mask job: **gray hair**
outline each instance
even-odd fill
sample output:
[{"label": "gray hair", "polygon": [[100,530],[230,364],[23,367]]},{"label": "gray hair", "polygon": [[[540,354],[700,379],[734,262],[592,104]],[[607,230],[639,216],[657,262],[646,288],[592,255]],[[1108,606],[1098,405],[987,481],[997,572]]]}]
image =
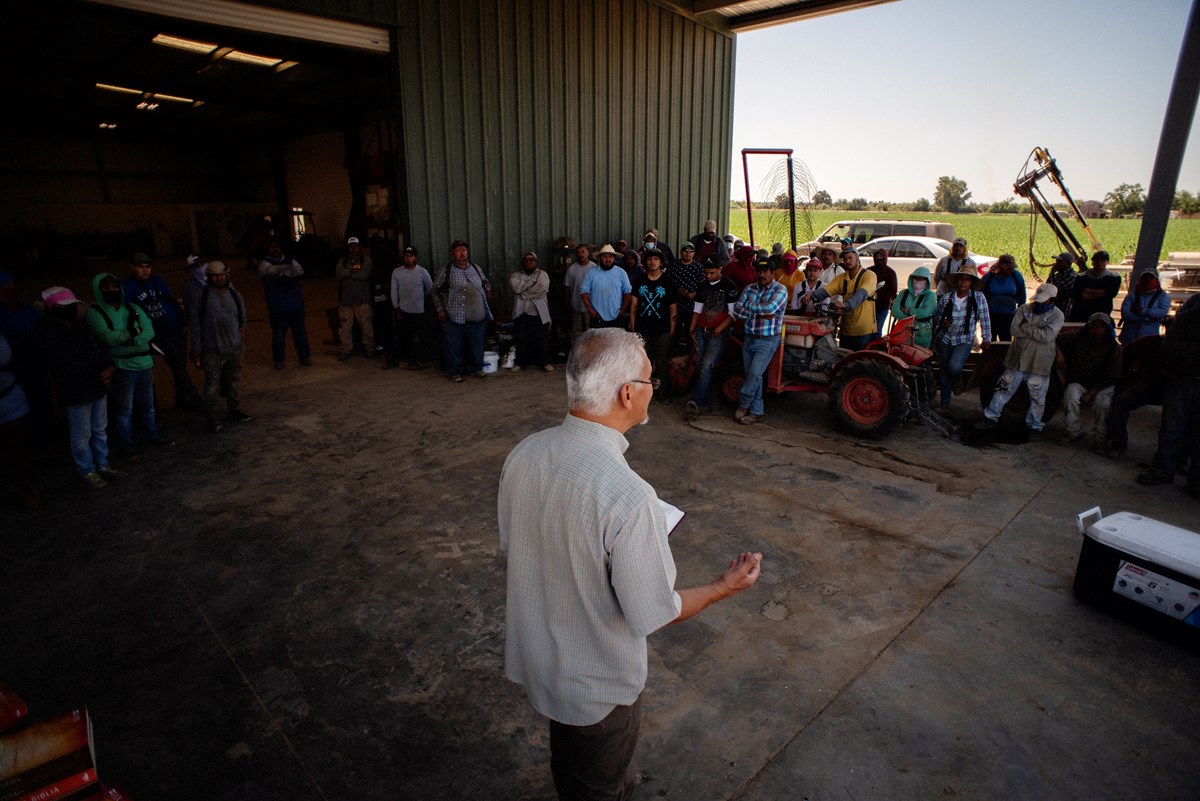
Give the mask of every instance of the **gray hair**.
[{"label": "gray hair", "polygon": [[643,340],[639,334],[616,328],[602,328],[588,330],[578,337],[569,355],[566,370],[566,378],[569,409],[599,415],[607,413],[611,408],[621,386],[639,377],[645,355]]}]

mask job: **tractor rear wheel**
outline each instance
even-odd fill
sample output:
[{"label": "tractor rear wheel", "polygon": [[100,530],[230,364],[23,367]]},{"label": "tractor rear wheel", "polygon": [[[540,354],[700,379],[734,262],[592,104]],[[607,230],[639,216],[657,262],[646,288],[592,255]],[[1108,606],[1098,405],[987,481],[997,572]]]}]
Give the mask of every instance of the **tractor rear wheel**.
[{"label": "tractor rear wheel", "polygon": [[726,406],[733,407],[738,407],[740,403],[740,391],[745,379],[743,375],[739,373],[736,373],[725,376],[720,383],[720,396],[722,401]]},{"label": "tractor rear wheel", "polygon": [[909,392],[902,377],[894,370],[880,362],[860,361],[849,365],[837,372],[829,393],[830,409],[839,427],[859,437],[878,440],[896,429],[906,420],[909,409]]}]

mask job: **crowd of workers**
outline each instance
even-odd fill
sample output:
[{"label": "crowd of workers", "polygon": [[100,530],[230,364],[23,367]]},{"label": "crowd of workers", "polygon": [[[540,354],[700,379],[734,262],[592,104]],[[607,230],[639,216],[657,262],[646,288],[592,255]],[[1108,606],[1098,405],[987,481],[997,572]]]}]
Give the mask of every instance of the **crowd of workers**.
[{"label": "crowd of workers", "polygon": [[[711,219],[675,252],[649,227],[636,249],[627,243],[573,246],[573,261],[555,282],[530,250],[510,277],[514,352],[508,369],[554,371],[553,333],[571,341],[590,328],[620,328],[639,334],[652,367],[652,382],[679,387],[681,374],[695,376],[683,413],[690,420],[713,411],[714,376],[735,332],[741,339],[742,382],[734,418],[747,426],[764,418],[764,371],[778,347],[786,315],[827,313],[838,319],[839,347],[857,350],[885,334],[888,321],[913,317],[913,343],[936,351],[939,405],[947,408],[973,348],[1009,341],[1004,372],[978,427],[994,427],[1011,396],[1023,385],[1031,397],[1026,422],[1030,438],[1039,438],[1053,371],[1064,377],[1065,444],[1083,437],[1083,413],[1091,408],[1092,449],[1116,457],[1128,448],[1127,420],[1132,410],[1151,403],[1164,405],[1161,451],[1142,483],[1165,483],[1195,447],[1196,399],[1200,361],[1193,324],[1182,311],[1167,337],[1159,336],[1172,304],[1153,269],[1137,275],[1121,307],[1119,336],[1112,314],[1122,279],[1108,269],[1108,253],[1096,252],[1089,268],[1076,271],[1072,255],[1063,253],[1031,297],[1014,258],[1006,253],[981,277],[961,237],[932,271],[918,267],[900,289],[886,250],[875,249],[867,266],[850,242],[820,244],[808,258],[776,245],[771,253],[718,234]],[[36,503],[24,442],[52,429],[51,384],[67,422],[71,454],[84,484],[97,488],[122,475],[109,460],[173,443],[159,435],[152,376],[156,353],[172,372],[175,406],[197,410],[211,431],[251,419],[240,407],[240,382],[245,353],[246,303],[221,261],[189,256],[190,275],[178,300],[145,254],[135,254],[127,278],[103,272],[92,281],[93,303],[88,307],[66,287],[50,287],[40,294],[45,313],[18,298],[12,277],[0,273],[0,445],[25,503]],[[339,361],[349,359],[359,344],[366,358],[386,350],[386,367],[423,368],[440,349],[440,362],[451,382],[485,376],[485,339],[494,316],[489,272],[471,260],[467,241],[452,242],[447,263],[431,275],[410,245],[389,277],[376,274],[371,254],[352,236],[335,271],[338,282],[337,337]],[[299,264],[272,238],[257,261],[272,333],[271,363],[282,370],[289,332],[300,365],[312,366]],[[388,308],[387,343],[376,343],[380,292]],[[204,372],[202,390],[188,376],[189,362]],[[1191,473],[1188,489],[1200,493],[1200,476]],[[1081,323],[1082,331],[1062,332],[1066,323]],[[111,414],[114,443],[110,450],[107,433]]]}]

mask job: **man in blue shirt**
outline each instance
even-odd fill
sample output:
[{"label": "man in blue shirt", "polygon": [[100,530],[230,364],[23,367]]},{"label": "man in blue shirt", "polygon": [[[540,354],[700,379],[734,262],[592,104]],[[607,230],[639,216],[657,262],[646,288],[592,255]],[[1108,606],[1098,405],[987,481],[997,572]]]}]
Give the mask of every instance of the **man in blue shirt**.
[{"label": "man in blue shirt", "polygon": [[616,256],[605,252],[607,245],[601,251],[599,257],[599,265],[589,270],[580,288],[580,297],[589,315],[592,327],[627,327],[629,310],[632,298],[632,286],[627,273],[622,269],[614,269]]},{"label": "man in blue shirt", "polygon": [[160,351],[173,376],[175,404],[177,408],[193,407],[198,409],[201,401],[200,394],[188,375],[187,368],[186,337],[184,327],[182,307],[162,277],[153,275],[150,257],[143,253],[134,254],[131,275],[122,282],[122,289],[126,300],[142,308],[153,325],[154,333],[152,345]]},{"label": "man in blue shirt", "polygon": [[733,418],[746,426],[756,423],[764,417],[763,396],[763,375],[779,344],[782,332],[783,317],[788,298],[786,287],[774,280],[772,263],[766,259],[760,259],[756,264],[756,282],[746,287],[733,310],[734,317],[745,321],[745,335],[743,343],[743,361],[745,378],[739,393],[739,406]]}]

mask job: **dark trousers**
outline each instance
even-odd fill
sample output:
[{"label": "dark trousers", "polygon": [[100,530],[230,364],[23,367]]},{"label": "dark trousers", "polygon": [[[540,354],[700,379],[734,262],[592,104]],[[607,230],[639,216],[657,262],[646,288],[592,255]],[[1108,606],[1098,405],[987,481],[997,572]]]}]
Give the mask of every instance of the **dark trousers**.
[{"label": "dark trousers", "polygon": [[1012,341],[1011,328],[1015,314],[1007,314],[995,312],[990,312],[990,318],[993,341]]},{"label": "dark trousers", "polygon": [[290,327],[293,337],[298,359],[302,361],[309,360],[311,353],[305,323],[305,317],[303,309],[283,311],[273,311],[269,313],[272,330],[272,354],[273,362],[277,364],[284,362],[285,342],[286,334]]},{"label": "dark trousers", "polygon": [[522,314],[514,320],[514,341],[516,349],[515,365],[522,367],[545,365],[548,361],[548,346],[549,324],[543,324],[538,314]]},{"label": "dark trousers", "polygon": [[645,350],[652,366],[653,374],[666,384],[668,377],[668,361],[670,349],[670,337],[669,332],[656,333],[652,331],[638,331],[643,337]]},{"label": "dark trousers", "polygon": [[1187,479],[1189,488],[1200,490],[1200,377],[1183,379],[1169,379],[1164,391],[1162,421],[1159,436],[1159,446],[1151,464],[1151,472],[1166,476],[1174,476],[1180,457],[1190,457]]},{"label": "dark trousers", "polygon": [[393,327],[393,349],[390,361],[398,363],[401,357],[406,357],[411,364],[429,359],[428,334],[429,327],[428,316],[425,312],[414,313],[408,312],[399,312],[400,316],[395,321]]},{"label": "dark trousers", "polygon": [[465,372],[473,374],[483,370],[484,345],[487,321],[471,322],[459,324],[447,319],[442,324],[443,352],[444,368],[449,376],[461,375]]},{"label": "dark trousers", "polygon": [[1147,405],[1161,405],[1163,401],[1163,393],[1161,387],[1155,388],[1134,385],[1128,387],[1114,397],[1111,403],[1107,424],[1107,439],[1114,447],[1125,448],[1128,443],[1128,420],[1132,411]]},{"label": "dark trousers", "polygon": [[558,797],[562,801],[621,801],[628,797],[625,793],[626,776],[638,739],[641,717],[641,697],[630,706],[618,706],[600,722],[589,726],[571,726],[550,720],[551,768]]},{"label": "dark trousers", "polygon": [[164,360],[172,373],[174,392],[174,401],[177,406],[197,403],[201,397],[199,392],[188,374],[188,363],[186,345],[182,332],[155,338],[153,344],[162,350]]}]

